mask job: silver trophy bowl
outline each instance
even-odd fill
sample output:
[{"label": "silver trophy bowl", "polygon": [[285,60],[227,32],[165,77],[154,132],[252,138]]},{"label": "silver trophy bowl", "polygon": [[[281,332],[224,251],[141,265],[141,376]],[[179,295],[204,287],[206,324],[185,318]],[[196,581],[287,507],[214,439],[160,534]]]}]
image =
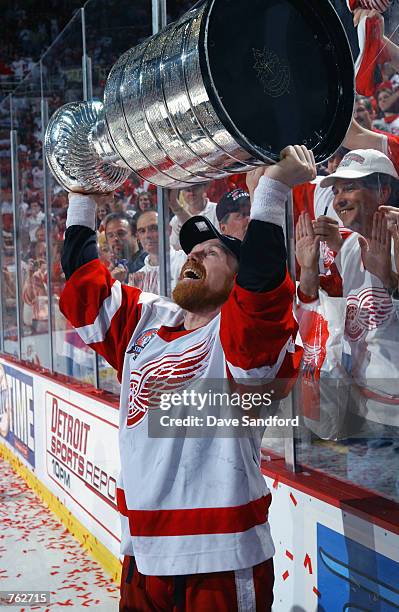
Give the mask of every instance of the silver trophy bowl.
[{"label": "silver trophy bowl", "polygon": [[67,191],[87,193],[107,193],[112,191],[122,184],[132,171],[125,167],[120,167],[110,162],[100,149],[101,139],[97,135],[102,125],[101,121],[103,106],[101,102],[77,102],[67,104],[56,111],[52,116],[47,127],[44,144],[47,162],[52,172],[59,182]]},{"label": "silver trophy bowl", "polygon": [[253,0],[244,6],[241,0],[208,0],[194,7],[175,23],[123,54],[112,68],[107,80],[103,102],[85,102],[66,104],[51,117],[45,136],[45,147],[48,164],[57,179],[67,190],[85,192],[111,192],[123,183],[132,170],[142,179],[163,187],[177,188],[248,171],[260,165],[276,162],[282,149],[289,144],[304,144],[313,151],[317,163],[327,160],[341,144],[351,121],[354,99],[354,75],[352,55],[342,24],[328,0]]}]

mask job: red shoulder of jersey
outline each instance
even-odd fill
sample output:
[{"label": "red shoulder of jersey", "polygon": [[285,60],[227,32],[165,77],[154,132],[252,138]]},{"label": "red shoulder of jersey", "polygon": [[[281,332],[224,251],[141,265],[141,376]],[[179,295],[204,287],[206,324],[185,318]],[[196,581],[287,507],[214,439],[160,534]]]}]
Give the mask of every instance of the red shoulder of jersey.
[{"label": "red shoulder of jersey", "polygon": [[141,306],[139,302],[141,291],[135,288],[124,285],[112,278],[108,270],[99,260],[95,259],[77,269],[68,280],[60,297],[60,310],[76,330],[85,343],[89,345],[106,359],[118,372],[118,376],[121,376],[125,351],[128,343],[141,315]]},{"label": "red shoulder of jersey", "polygon": [[221,310],[221,319],[220,336],[228,367],[234,378],[247,378],[252,376],[258,378],[274,378],[278,376],[290,377],[296,374],[302,352],[300,347],[295,345],[298,329],[298,325],[293,313],[294,284],[287,272],[286,278],[281,285],[272,291],[261,293],[255,293],[242,288],[236,284],[228,300]]}]

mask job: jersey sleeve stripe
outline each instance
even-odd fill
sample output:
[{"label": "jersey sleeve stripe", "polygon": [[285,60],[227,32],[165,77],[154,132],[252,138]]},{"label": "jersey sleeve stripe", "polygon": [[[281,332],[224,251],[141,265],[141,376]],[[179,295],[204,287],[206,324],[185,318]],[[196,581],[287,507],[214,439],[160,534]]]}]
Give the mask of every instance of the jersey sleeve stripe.
[{"label": "jersey sleeve stripe", "polygon": [[106,334],[110,327],[114,316],[121,306],[122,300],[121,282],[115,281],[111,288],[111,293],[103,302],[94,323],[76,328],[76,330],[82,339],[87,344],[91,344],[101,342],[105,339]]},{"label": "jersey sleeve stripe", "polygon": [[156,510],[128,510],[123,490],[119,490],[117,496],[118,508],[121,513],[129,519],[130,532],[132,536],[152,537],[236,533],[246,531],[258,525],[264,524],[268,518],[268,511],[271,501],[271,493],[243,505],[230,507]]},{"label": "jersey sleeve stripe", "polygon": [[293,352],[290,347],[294,344],[292,338],[289,338],[282,348],[274,365],[266,365],[262,367],[254,368],[246,370],[237,366],[234,366],[231,362],[227,361],[228,368],[235,380],[243,379],[254,379],[254,384],[259,385],[260,381],[275,378],[279,370],[287,352]]}]

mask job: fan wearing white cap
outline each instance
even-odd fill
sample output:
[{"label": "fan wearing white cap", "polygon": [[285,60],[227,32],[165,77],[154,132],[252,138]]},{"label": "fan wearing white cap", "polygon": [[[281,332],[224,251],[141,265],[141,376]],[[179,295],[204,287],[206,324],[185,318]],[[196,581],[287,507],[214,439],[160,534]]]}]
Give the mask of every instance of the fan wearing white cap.
[{"label": "fan wearing white cap", "polygon": [[[345,364],[350,364],[347,369],[355,383],[350,404],[352,410],[372,421],[377,421],[386,425],[399,425],[399,396],[397,380],[399,376],[399,324],[397,303],[391,297],[398,289],[398,278],[395,262],[392,237],[397,236],[390,228],[395,208],[388,206],[393,184],[399,177],[391,161],[381,152],[371,149],[357,149],[346,154],[336,171],[321,181],[321,187],[332,187],[334,195],[334,209],[344,225],[353,232],[343,243],[335,259],[337,281],[332,286],[341,288],[341,295],[346,301],[346,313],[344,339]],[[318,238],[315,234],[309,217],[306,213],[301,215],[297,228],[297,258],[301,269],[299,298],[305,303],[318,298],[320,281],[318,273]],[[334,309],[334,299],[338,307],[337,294],[329,300]]]},{"label": "fan wearing white cap", "polygon": [[[391,269],[389,254],[382,252],[379,244],[372,240],[373,228],[381,227],[387,241],[391,242],[384,210],[378,211],[379,207],[390,203],[392,181],[398,180],[398,175],[393,164],[385,154],[373,149],[358,149],[347,153],[334,173],[323,179],[320,183],[321,188],[331,187],[334,195],[333,208],[344,227],[356,233],[350,237],[348,245],[355,245],[362,257],[362,263],[368,271],[379,278],[383,286],[393,290],[397,285],[397,279]],[[319,240],[314,231],[307,213],[302,213],[297,230],[297,255],[301,268],[301,289],[307,296],[317,295],[319,283],[318,269],[311,252],[307,251],[306,262],[301,259],[301,244],[305,245],[304,238],[314,239],[313,248],[318,250]],[[341,260],[346,255],[340,255]]]},{"label": "fan wearing white cap", "polygon": [[392,162],[384,153],[373,149],[360,149],[351,151],[345,155],[335,172],[321,181],[320,187],[324,188],[332,186],[334,197],[333,208],[345,227],[359,233],[366,238],[371,238],[374,214],[380,205],[386,205],[389,201],[391,193],[391,185],[392,179],[398,179],[398,175]]}]

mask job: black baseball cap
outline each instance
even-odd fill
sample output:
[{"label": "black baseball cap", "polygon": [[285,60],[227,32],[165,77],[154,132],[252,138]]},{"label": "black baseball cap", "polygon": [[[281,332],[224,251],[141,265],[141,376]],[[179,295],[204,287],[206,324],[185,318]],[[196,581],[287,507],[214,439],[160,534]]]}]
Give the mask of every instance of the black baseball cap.
[{"label": "black baseball cap", "polygon": [[187,255],[191,252],[192,248],[196,245],[212,239],[216,238],[225,245],[228,250],[239,260],[240,259],[241,247],[242,241],[237,238],[221,234],[215,227],[208,218],[201,216],[194,216],[187,220],[183,225],[180,231],[180,243],[183,250]]},{"label": "black baseball cap", "polygon": [[250,198],[249,193],[242,189],[238,188],[225,194],[224,194],[218,203],[216,209],[216,215],[219,222],[228,214],[236,212],[240,212],[240,206],[245,205],[250,206]]}]

